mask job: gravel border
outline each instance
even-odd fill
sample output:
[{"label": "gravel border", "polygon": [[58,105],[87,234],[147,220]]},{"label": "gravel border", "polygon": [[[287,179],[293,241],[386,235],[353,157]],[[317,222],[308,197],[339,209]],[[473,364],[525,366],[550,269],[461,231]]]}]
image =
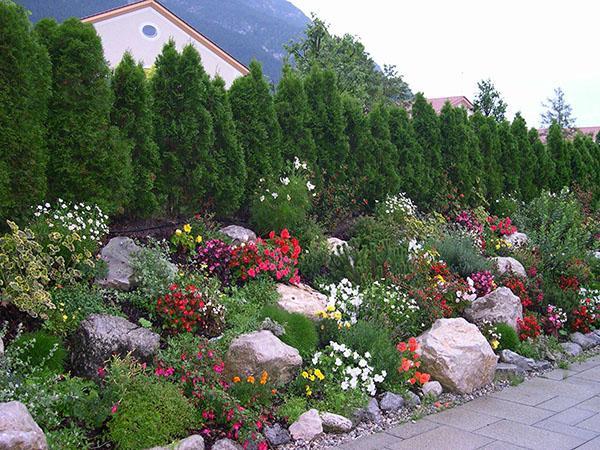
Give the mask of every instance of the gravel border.
[{"label": "gravel border", "polygon": [[[394,413],[382,413],[383,417],[381,424],[376,424],[372,422],[361,422],[347,434],[339,434],[325,433],[309,443],[298,441],[276,447],[280,450],[321,450],[333,448],[347,442],[356,440],[369,435],[381,432],[407,422],[413,422],[424,417],[468,402],[475,399],[504,389],[511,386],[510,380],[497,380],[469,394],[455,394],[445,391],[435,402],[428,401],[419,406],[405,407]],[[600,346],[584,351],[576,357],[565,359],[569,364],[587,360],[592,357],[600,355]],[[550,369],[530,371],[525,374],[523,381],[534,378],[558,368],[557,364],[553,363]],[[440,407],[435,406],[439,401]]]}]

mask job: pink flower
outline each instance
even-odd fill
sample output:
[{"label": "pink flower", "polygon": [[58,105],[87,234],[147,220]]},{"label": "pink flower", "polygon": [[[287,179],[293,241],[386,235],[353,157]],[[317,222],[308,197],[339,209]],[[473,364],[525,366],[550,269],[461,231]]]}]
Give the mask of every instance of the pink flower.
[{"label": "pink flower", "polygon": [[99,367],[97,370],[97,374],[100,378],[104,378],[106,375],[106,371],[104,367]]},{"label": "pink flower", "polygon": [[114,404],[111,409],[111,413],[114,414],[117,412],[119,404],[119,402],[118,402]]}]

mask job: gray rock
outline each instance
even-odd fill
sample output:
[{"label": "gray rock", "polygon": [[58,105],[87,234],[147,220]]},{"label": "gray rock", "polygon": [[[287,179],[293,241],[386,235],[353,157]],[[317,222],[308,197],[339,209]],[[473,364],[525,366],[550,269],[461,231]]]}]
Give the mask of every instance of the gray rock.
[{"label": "gray rock", "polygon": [[297,441],[300,440],[306,442],[310,442],[316,437],[323,433],[323,428],[322,421],[317,410],[312,409],[302,414],[289,428],[289,431],[293,439]]},{"label": "gray rock", "polygon": [[464,312],[466,318],[470,321],[476,323],[489,322],[493,324],[502,323],[506,323],[516,330],[517,328],[517,321],[523,317],[523,308],[520,300],[508,287],[500,287],[482,297],[475,299],[471,304]]},{"label": "gray rock", "polygon": [[521,263],[515,259],[511,257],[496,257],[491,259],[495,264],[500,274],[511,272],[521,277],[526,278],[527,276],[525,269]]},{"label": "gray rock", "polygon": [[413,392],[412,391],[408,391],[405,398],[406,404],[410,407],[418,406],[421,404],[421,400],[419,396]]},{"label": "gray rock", "polygon": [[340,256],[343,252],[348,250],[349,247],[348,242],[334,237],[328,237],[327,240],[327,244],[330,254],[337,256]]},{"label": "gray rock", "polygon": [[375,398],[371,398],[367,406],[364,411],[364,415],[365,420],[378,424],[382,422],[382,417],[381,410],[377,401]]},{"label": "gray rock", "polygon": [[524,245],[528,242],[528,237],[525,233],[517,232],[505,237],[503,238],[513,246],[511,247],[518,248]]},{"label": "gray rock", "polygon": [[443,388],[439,382],[435,381],[429,381],[423,385],[421,391],[422,389],[423,396],[431,396],[436,398],[440,396],[443,392]]},{"label": "gray rock", "polygon": [[575,332],[570,335],[569,340],[579,345],[584,350],[592,348],[596,346],[596,340],[589,337],[579,332]]},{"label": "gray rock", "polygon": [[284,343],[270,331],[263,330],[256,332],[245,334],[238,337],[231,343],[225,361],[226,373],[231,377],[237,376],[260,375],[263,371],[267,372],[272,382],[276,385],[288,383],[295,377],[302,364],[302,360],[298,350]]},{"label": "gray rock", "polygon": [[512,364],[517,366],[526,371],[532,370],[536,368],[536,362],[531,358],[527,358],[520,355],[508,349],[506,349],[501,351],[500,355],[500,359],[503,363]]},{"label": "gray rock", "polygon": [[243,450],[243,447],[235,442],[229,439],[225,438],[226,439],[221,439],[215,442],[211,448],[211,450]]},{"label": "gray rock", "polygon": [[326,412],[319,415],[322,421],[323,430],[326,432],[335,433],[346,433],[350,431],[353,427],[352,421],[343,416],[331,413]]},{"label": "gray rock", "polygon": [[220,232],[226,235],[232,239],[235,244],[247,243],[247,242],[256,240],[257,236],[253,231],[243,227],[235,225],[231,225],[221,229]]},{"label": "gray rock", "polygon": [[100,255],[101,259],[107,263],[108,271],[106,278],[98,280],[96,283],[102,287],[115,289],[124,291],[128,291],[135,287],[134,270],[131,264],[131,256],[139,251],[140,249],[131,238],[125,237],[115,237],[110,240],[106,246],[102,248]]},{"label": "gray rock", "polygon": [[2,340],[0,337],[0,357],[2,357],[4,353],[4,345]]},{"label": "gray rock", "polygon": [[379,406],[381,410],[388,412],[388,411],[395,412],[399,410],[403,407],[405,402],[403,397],[397,394],[390,392],[386,392],[382,397],[379,403]]},{"label": "gray rock", "polygon": [[0,450],[48,450],[46,438],[42,430],[33,419],[26,407],[22,402],[13,401],[12,402],[0,403]]},{"label": "gray rock", "polygon": [[505,380],[516,376],[523,377],[525,374],[525,370],[517,365],[508,363],[501,362],[497,364],[496,369],[496,376],[501,379]]},{"label": "gray rock", "polygon": [[538,360],[540,361],[535,361],[534,367],[533,369],[538,371],[547,370],[551,368],[552,367],[552,363],[550,361],[544,360]]},{"label": "gray rock", "polygon": [[596,345],[599,345],[600,343],[600,335],[599,335],[594,332],[590,332],[590,333],[585,334],[585,336],[596,343]]},{"label": "gray rock", "polygon": [[270,444],[274,446],[286,444],[291,441],[291,437],[289,431],[283,427],[279,423],[275,423],[274,425],[270,426],[266,426],[263,431],[263,434]]},{"label": "gray rock", "polygon": [[573,342],[564,342],[560,344],[563,349],[564,352],[569,356],[576,356],[581,353],[582,349],[580,345]]},{"label": "gray rock", "polygon": [[268,317],[263,320],[263,321],[260,326],[262,330],[266,330],[272,332],[275,336],[279,337],[285,334],[285,329],[282,325]]},{"label": "gray rock", "polygon": [[154,447],[148,450],[204,450],[205,446],[204,439],[199,435],[193,435],[181,440],[176,442],[166,447],[162,446],[158,447]]},{"label": "gray rock", "polygon": [[159,349],[160,336],[152,331],[132,323],[123,318],[119,317],[101,314],[93,314],[81,323],[72,340],[72,347],[82,351],[71,352],[71,363],[75,374],[90,378],[97,378],[99,368],[104,366],[107,361],[115,354],[124,356],[130,353],[137,359],[149,363]]},{"label": "gray rock", "polygon": [[313,320],[318,320],[318,312],[326,309],[327,305],[327,297],[321,293],[304,284],[294,285],[279,283],[277,286],[277,291],[279,295],[278,306],[288,312],[302,314]]}]

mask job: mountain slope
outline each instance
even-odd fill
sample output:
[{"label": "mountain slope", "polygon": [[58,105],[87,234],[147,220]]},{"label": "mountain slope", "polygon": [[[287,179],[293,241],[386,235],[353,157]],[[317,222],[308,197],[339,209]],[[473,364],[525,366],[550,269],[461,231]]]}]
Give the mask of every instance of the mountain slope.
[{"label": "mountain slope", "polygon": [[[162,4],[216,43],[243,63],[248,64],[254,57],[263,64],[264,72],[274,81],[278,80],[285,52],[283,45],[300,36],[309,20],[299,9],[286,0],[161,0]],[[83,17],[133,2],[124,0],[96,0],[92,2],[88,0],[15,0],[32,12],[31,19],[34,23],[44,17],[53,17],[59,21],[72,17]]]}]

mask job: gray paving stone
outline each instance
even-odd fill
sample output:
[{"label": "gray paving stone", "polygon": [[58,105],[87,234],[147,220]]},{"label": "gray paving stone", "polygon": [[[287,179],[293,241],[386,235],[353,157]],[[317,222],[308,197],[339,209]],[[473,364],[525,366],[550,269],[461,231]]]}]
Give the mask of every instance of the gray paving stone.
[{"label": "gray paving stone", "polygon": [[576,450],[598,450],[600,447],[600,437],[598,437],[594,439],[587,442],[581,446],[576,448],[578,449]]},{"label": "gray paving stone", "polygon": [[590,395],[595,395],[600,393],[600,383],[580,378],[576,375],[560,381],[541,378],[534,378],[521,385],[517,386],[517,388],[522,386],[532,390],[536,389],[554,394],[555,395],[564,395],[584,400],[590,397]]},{"label": "gray paving stone", "polygon": [[558,433],[507,420],[502,420],[474,432],[474,434],[479,434],[493,439],[505,441],[515,445],[519,445],[527,448],[545,450],[551,449],[553,450],[572,449],[586,442],[585,439]]},{"label": "gray paving stone", "polygon": [[544,429],[558,433],[576,437],[586,440],[592,439],[599,435],[598,433],[588,430],[558,422],[552,422],[553,418],[552,418],[536,423],[533,427]]},{"label": "gray paving stone", "polygon": [[486,446],[480,448],[483,450],[518,450],[525,449],[525,447],[518,446],[504,441],[500,441],[498,440],[486,445]]},{"label": "gray paving stone", "polygon": [[525,424],[532,424],[545,419],[553,415],[553,412],[536,408],[529,406],[504,400],[490,397],[482,397],[474,400],[465,404],[464,407],[485,414],[505,419],[508,419]]},{"label": "gray paving stone", "polygon": [[386,433],[379,433],[371,435],[356,440],[345,443],[335,448],[338,450],[380,450],[388,446],[401,441],[401,439]]},{"label": "gray paving stone", "polygon": [[429,416],[426,418],[430,421],[449,426],[467,431],[472,431],[500,420],[500,418],[477,412],[470,410],[462,406],[446,410]]},{"label": "gray paving stone", "polygon": [[408,449],[412,450],[419,449],[440,449],[469,450],[476,449],[492,442],[492,439],[454,428],[443,426],[434,429],[406,440],[400,441],[386,447],[392,450],[397,450]]},{"label": "gray paving stone", "polygon": [[551,417],[551,420],[554,422],[563,423],[569,425],[575,425],[595,415],[593,411],[573,407],[565,410]]},{"label": "gray paving stone", "polygon": [[600,414],[595,414],[595,415],[585,420],[578,423],[577,427],[586,429],[594,431],[600,433]]},{"label": "gray paving stone", "polygon": [[557,412],[563,411],[574,406],[579,404],[581,401],[580,399],[576,399],[563,395],[559,395],[545,402],[536,405],[535,407]]},{"label": "gray paving stone", "polygon": [[558,395],[551,391],[535,386],[531,386],[527,384],[521,384],[521,385],[508,389],[492,393],[491,396],[492,397],[519,403],[530,406],[534,406],[547,401]]},{"label": "gray paving stone", "polygon": [[549,372],[544,373],[542,376],[544,378],[550,379],[552,380],[561,381],[569,377],[577,374],[579,372],[572,371],[570,370],[557,368]]},{"label": "gray paving stone", "polygon": [[582,402],[577,405],[580,409],[585,409],[596,412],[600,412],[600,396],[594,396],[589,399]]},{"label": "gray paving stone", "polygon": [[580,372],[586,370],[596,367],[600,366],[600,358],[596,357],[584,361],[571,364],[570,363],[568,370],[576,372]]},{"label": "gray paving stone", "polygon": [[412,437],[426,432],[439,427],[439,424],[430,421],[426,419],[422,419],[415,422],[409,422],[390,429],[385,432],[397,437],[404,439],[408,439]]},{"label": "gray paving stone", "polygon": [[578,372],[572,377],[575,378],[581,378],[593,381],[600,382],[600,367],[596,367]]}]

